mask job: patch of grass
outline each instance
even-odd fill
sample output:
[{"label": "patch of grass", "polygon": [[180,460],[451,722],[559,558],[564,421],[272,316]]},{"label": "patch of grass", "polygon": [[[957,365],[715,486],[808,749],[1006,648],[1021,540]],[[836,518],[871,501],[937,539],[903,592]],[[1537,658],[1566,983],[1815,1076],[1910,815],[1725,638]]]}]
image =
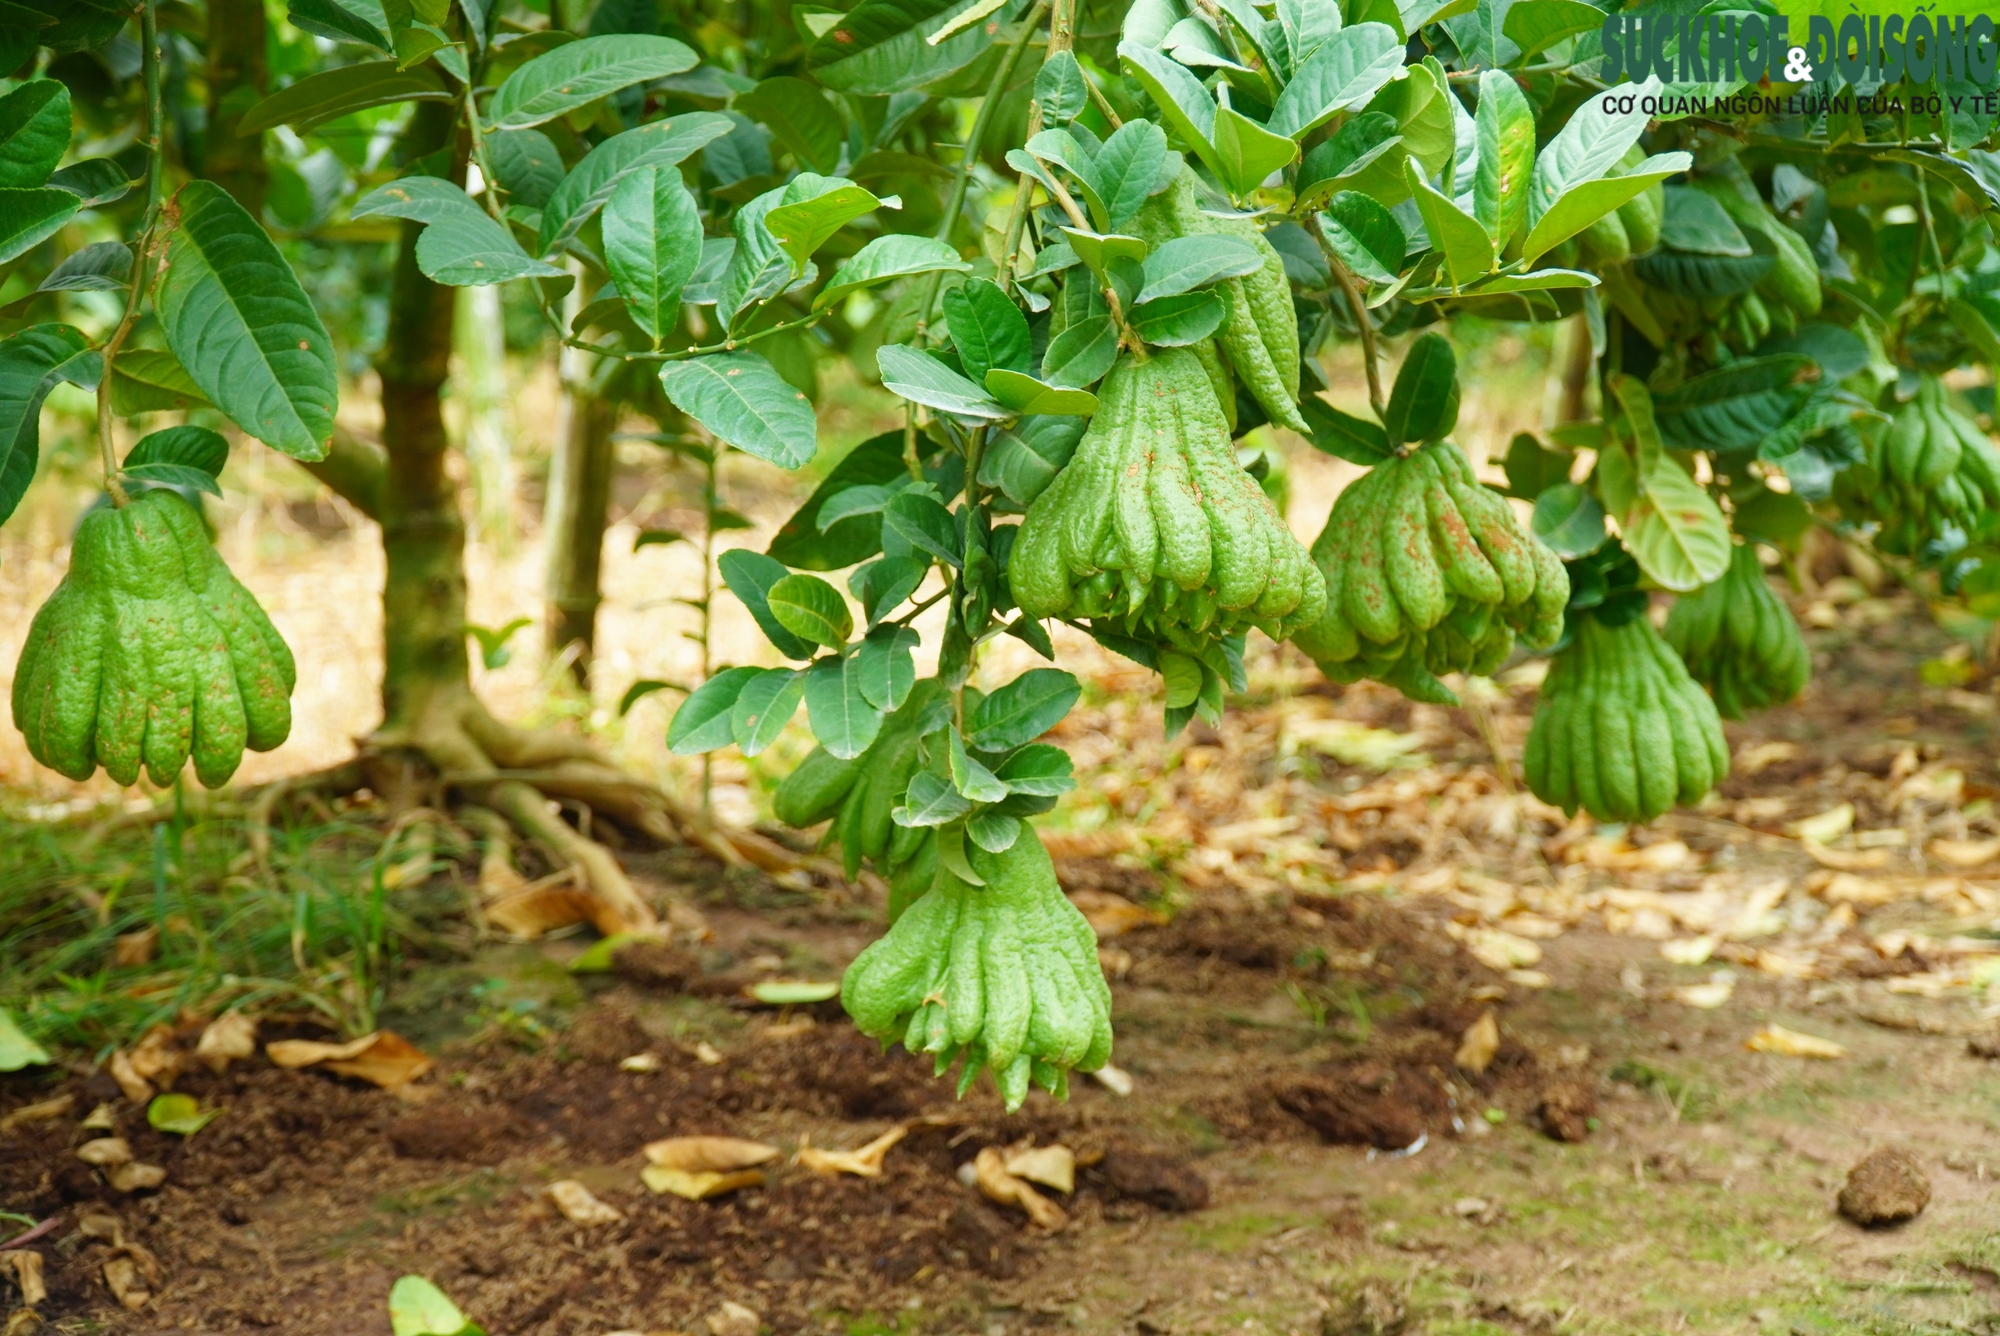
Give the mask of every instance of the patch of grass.
[{"label": "patch of grass", "polygon": [[1677,1121],[1698,1122],[1714,1116],[1720,1108],[1720,1096],[1713,1087],[1634,1059],[1627,1059],[1614,1066],[1608,1074],[1611,1080],[1632,1085],[1655,1095],[1671,1108]]},{"label": "patch of grass", "polygon": [[1316,1217],[1300,1214],[1248,1210],[1231,1214],[1216,1212],[1188,1222],[1184,1227],[1186,1237],[1197,1246],[1222,1253],[1238,1252],[1254,1246],[1290,1229],[1315,1225]]}]

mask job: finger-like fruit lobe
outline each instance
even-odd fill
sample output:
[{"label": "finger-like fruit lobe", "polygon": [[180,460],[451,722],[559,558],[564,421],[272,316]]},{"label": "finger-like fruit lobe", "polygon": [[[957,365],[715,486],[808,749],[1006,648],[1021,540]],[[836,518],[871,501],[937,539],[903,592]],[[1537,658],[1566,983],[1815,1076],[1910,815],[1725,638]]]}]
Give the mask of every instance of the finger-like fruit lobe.
[{"label": "finger-like fruit lobe", "polygon": [[1675,806],[1697,803],[1727,772],[1729,757],[1716,707],[1643,613],[1613,627],[1593,616],[1578,617],[1571,643],[1557,655],[1543,684],[1523,757],[1524,776],[1535,795],[1573,815],[1580,808],[1601,821],[1633,822],[1650,820]]},{"label": "finger-like fruit lobe", "polygon": [[1949,390],[1938,377],[1924,373],[1913,398],[1895,408],[1887,425],[1863,424],[1867,458],[1835,475],[1834,498],[1845,514],[1877,522],[1876,545],[1894,556],[1918,555],[1928,544],[1969,530],[1984,512],[2000,506],[2000,454],[1978,425],[1955,405]]},{"label": "finger-like fruit lobe", "polygon": [[235,773],[245,747],[262,752],[279,746],[289,734],[295,667],[290,651],[259,605],[215,553],[199,514],[174,492],[145,491],[122,508],[97,510],[81,521],[65,578],[35,617],[15,673],[12,714],[36,760],[75,780],[87,779],[100,764],[119,785],[132,785],[142,769],[159,785],[171,784],[192,756],[200,782],[215,788]]},{"label": "finger-like fruit lobe", "polygon": [[1342,682],[1374,677],[1419,700],[1456,705],[1456,695],[1438,679],[1446,672],[1492,673],[1511,654],[1517,639],[1533,649],[1551,645],[1561,636],[1570,583],[1560,559],[1521,525],[1504,498],[1479,483],[1464,455],[1449,442],[1438,442],[1378,465],[1342,492],[1310,554],[1326,579],[1326,613],[1292,638],[1329,676]]},{"label": "finger-like fruit lobe", "polygon": [[1664,629],[1665,640],[1683,659],[1691,676],[1709,689],[1721,716],[1739,720],[1749,712],[1790,701],[1802,691],[1810,677],[1810,654],[1794,617],[1769,584],[1753,547],[1745,543],[1735,548],[1729,568],[1721,579],[1674,602]]},{"label": "finger-like fruit lobe", "polygon": [[893,875],[904,860],[890,857],[901,828],[894,825],[891,813],[903,800],[919,761],[919,738],[926,722],[935,729],[934,708],[946,693],[942,681],[925,677],[914,685],[903,704],[885,718],[874,742],[858,756],[842,761],[818,746],[781,782],[773,797],[773,814],[788,825],[802,829],[832,818],[828,839],[839,843],[848,878],[855,878],[865,857],[886,875]]},{"label": "finger-like fruit lobe", "polygon": [[1219,339],[1236,376],[1252,393],[1272,421],[1305,435],[1310,431],[1298,405],[1301,353],[1296,312],[1282,259],[1249,219],[1217,216],[1202,209],[1200,184],[1191,169],[1184,167],[1172,184],[1141,207],[1131,227],[1152,248],[1178,237],[1207,234],[1235,236],[1251,243],[1262,257],[1262,268],[1247,276],[1227,279],[1215,286],[1229,309]]},{"label": "finger-like fruit lobe", "polygon": [[1195,653],[1214,640],[1256,625],[1277,640],[1322,615],[1325,581],[1259,485],[1238,462],[1208,373],[1194,351],[1172,348],[1155,350],[1145,361],[1123,356],[1100,387],[1098,409],[1068,466],[1029,508],[1010,556],[1009,575],[1016,603],[1027,616],[1084,618]]},{"label": "finger-like fruit lobe", "polygon": [[1102,1068],[1111,1052],[1110,997],[1097,957],[1095,933],[1061,892],[1049,856],[1031,827],[1025,827],[1008,851],[996,855],[971,847],[970,863],[986,885],[972,886],[948,870],[851,964],[842,983],[842,1003],[863,1033],[934,1056],[939,1075],[964,1057],[958,1093],[968,1090],[982,1068],[990,1068],[1010,1112],[1023,1102],[1032,1084],[1065,1097],[1069,1071]]}]

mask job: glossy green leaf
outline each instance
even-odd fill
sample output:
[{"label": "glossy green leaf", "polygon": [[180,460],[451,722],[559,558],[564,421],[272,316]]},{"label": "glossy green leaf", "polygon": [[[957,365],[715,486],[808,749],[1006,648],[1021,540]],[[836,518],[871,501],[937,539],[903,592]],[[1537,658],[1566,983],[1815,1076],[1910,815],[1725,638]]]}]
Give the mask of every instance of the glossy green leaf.
[{"label": "glossy green leaf", "polygon": [[1287,136],[1274,133],[1229,107],[1218,108],[1214,125],[1214,144],[1222,182],[1234,197],[1242,199],[1261,186],[1268,177],[1288,166],[1298,155],[1298,144]]},{"label": "glossy green leaf", "polygon": [[983,763],[968,754],[963,739],[955,729],[947,729],[947,766],[953,787],[964,797],[974,803],[991,803],[1000,801],[1008,796],[1008,789]]},{"label": "glossy green leaf", "polygon": [[1136,305],[1129,314],[1129,322],[1134,333],[1147,343],[1168,347],[1188,346],[1210,336],[1221,326],[1229,308],[1215,291],[1197,291],[1157,299]]},{"label": "glossy green leaf", "polygon": [[844,124],[840,115],[819,87],[789,75],[763,79],[752,91],[736,96],[734,109],[767,127],[779,142],[791,151],[802,167],[820,173],[832,173],[839,161],[844,139]]},{"label": "glossy green leaf", "polygon": [[1692,376],[1655,397],[1654,406],[1663,443],[1675,449],[1725,452],[1752,449],[1776,433],[1801,407],[1813,388],[1801,378],[1814,365],[1810,358],[1796,352],[1745,359]]},{"label": "glossy green leaf", "polygon": [[1510,495],[1532,501],[1551,488],[1568,481],[1576,456],[1567,450],[1551,450],[1544,447],[1532,433],[1520,432],[1511,441],[1503,462]]},{"label": "glossy green leaf", "polygon": [[1054,387],[1026,374],[1002,368],[987,371],[985,382],[989,394],[1011,412],[1024,415],[1087,416],[1095,413],[1098,402],[1096,396],[1087,391]]},{"label": "glossy green leaf", "polygon": [[1348,268],[1372,282],[1390,283],[1400,274],[1408,242],[1404,230],[1393,214],[1375,199],[1359,191],[1343,191],[1333,196],[1320,220],[1328,244]]},{"label": "glossy green leaf", "polygon": [[821,177],[803,172],[786,186],[782,201],[770,209],[763,219],[766,228],[799,268],[844,226],[880,207],[883,202],[866,189],[842,177]]},{"label": "glossy green leaf", "polygon": [[959,819],[972,810],[972,804],[957,791],[947,779],[928,770],[919,770],[911,778],[903,804],[892,811],[892,819],[896,825],[913,828],[938,827]]},{"label": "glossy green leaf", "polygon": [[[1585,100],[1539,153],[1531,179],[1528,220],[1531,230],[1562,196],[1581,184],[1598,180],[1612,171],[1644,131],[1650,117],[1643,104],[1659,96],[1660,84],[1651,78],[1643,86],[1624,85]],[[1629,112],[1615,109],[1629,105]]]},{"label": "glossy green leaf", "polygon": [[1393,29],[1381,23],[1358,23],[1330,36],[1295,74],[1279,96],[1267,125],[1270,132],[1297,140],[1342,111],[1367,104],[1386,83],[1402,74],[1405,46]]},{"label": "glossy green leaf", "polygon": [[637,327],[656,340],[666,337],[679,321],[682,290],[702,257],[703,229],[699,208],[676,167],[649,165],[627,174],[613,191],[601,217],[605,262]]},{"label": "glossy green leaf", "polygon": [[733,130],[735,123],[725,114],[689,111],[617,134],[597,145],[567,174],[542,208],[540,253],[547,257],[568,243],[607,201],[625,175],[645,167],[671,168]]},{"label": "glossy green leaf", "polygon": [[922,556],[883,556],[858,570],[853,581],[855,596],[861,601],[870,626],[880,622],[915,593],[930,572],[931,562]]},{"label": "glossy green leaf", "polygon": [[1104,204],[1107,226],[1114,231],[1121,229],[1134,217],[1147,198],[1164,185],[1163,174],[1169,155],[1166,133],[1148,120],[1129,120],[1106,139],[1093,160],[1095,187]]},{"label": "glossy green leaf", "polygon": [[812,406],[803,393],[784,380],[762,355],[745,350],[705,355],[695,359],[667,364],[659,376],[669,400],[719,439],[754,456],[787,469],[799,468],[812,458],[817,448],[816,422]]},{"label": "glossy green leaf", "polygon": [[938,271],[964,273],[972,268],[948,244],[929,237],[900,234],[890,234],[872,240],[838,269],[813,302],[815,311],[825,309],[853,292],[901,277]]},{"label": "glossy green leaf", "polygon": [[1554,484],[1541,492],[1535,501],[1532,518],[1532,530],[1539,539],[1558,555],[1567,559],[1585,556],[1601,547],[1607,538],[1604,511],[1597,498],[1581,485],[1565,481]]},{"label": "glossy green leaf", "polygon": [[904,492],[893,498],[884,510],[883,528],[900,536],[908,546],[955,567],[964,564],[956,519],[948,509],[933,496],[918,492]]},{"label": "glossy green leaf", "polygon": [[86,158],[58,170],[49,177],[48,184],[78,195],[81,208],[92,208],[116,201],[129,193],[135,183],[127,169],[110,157]]},{"label": "glossy green leaf", "polygon": [[1003,853],[1010,849],[1023,832],[1024,824],[1021,819],[996,809],[986,809],[971,813],[966,820],[965,829],[966,837],[981,849],[994,854]]},{"label": "glossy green leaf", "polygon": [[296,459],[322,459],[333,428],[338,386],[331,340],[291,268],[265,232],[227,192],[210,181],[195,180],[182,187],[171,206],[174,225],[167,243],[167,267],[155,290],[155,307],[168,345],[210,401],[250,435]]},{"label": "glossy green leaf", "polygon": [[55,79],[42,78],[25,81],[0,98],[0,187],[36,187],[46,183],[68,148],[71,132],[71,108],[68,87]]},{"label": "glossy green leaf", "polygon": [[1011,793],[1029,796],[1053,797],[1074,789],[1073,764],[1068,754],[1059,747],[1045,743],[1035,743],[1017,749],[995,768],[995,773],[1007,786]]},{"label": "glossy green leaf", "polygon": [[1051,54],[1038,71],[1034,87],[1035,100],[1042,108],[1044,125],[1060,126],[1080,115],[1089,102],[1089,91],[1085,75],[1073,51],[1063,50]]},{"label": "glossy green leaf", "polygon": [[26,1035],[20,1028],[10,1011],[0,1006],[0,1072],[14,1072],[30,1066],[47,1066],[52,1060],[47,1050]]},{"label": "glossy green leaf", "polygon": [[1432,245],[1443,256],[1443,269],[1453,287],[1463,288],[1493,269],[1495,255],[1491,238],[1476,219],[1460,210],[1451,198],[1438,191],[1422,178],[1415,163],[1405,161],[1407,183],[1416,202]]},{"label": "glossy green leaf", "polygon": [[149,1102],[146,1115],[149,1126],[159,1131],[184,1137],[191,1136],[221,1115],[221,1110],[214,1108],[203,1109],[193,1096],[183,1093],[167,1093],[156,1096]]},{"label": "glossy green leaf", "polygon": [[213,430],[193,425],[182,425],[153,432],[141,439],[125,456],[122,466],[128,470],[146,465],[177,465],[201,471],[213,477],[219,477],[228,460],[229,448],[226,438]]},{"label": "glossy green leaf", "polygon": [[693,68],[700,60],[694,51],[672,38],[643,34],[621,34],[585,38],[565,44],[525,62],[504,81],[488,105],[487,118],[495,129],[516,129],[539,125],[633,84],[652,81]]},{"label": "glossy green leaf", "polygon": [[676,755],[696,755],[729,745],[733,738],[730,721],[736,700],[747,683],[764,671],[754,667],[736,667],[719,671],[691,693],[676,712],[669,726],[666,738],[669,750]]},{"label": "glossy green leaf", "polygon": [[1307,394],[1300,400],[1300,407],[1311,431],[1311,443],[1322,452],[1368,468],[1394,457],[1395,451],[1383,427],[1378,423],[1348,414],[1334,407],[1316,394]]},{"label": "glossy green leaf", "polygon": [[38,188],[0,188],[0,263],[15,259],[56,232],[80,210],[79,196],[60,188],[42,187]]},{"label": "glossy green leaf", "polygon": [[767,590],[766,599],[773,615],[781,625],[802,639],[833,650],[844,646],[853,628],[852,616],[845,600],[831,584],[811,574],[792,574],[778,581]]},{"label": "glossy green leaf", "polygon": [[1127,40],[1119,43],[1118,56],[1127,73],[1136,80],[1151,98],[1170,127],[1214,169],[1221,170],[1213,143],[1216,103],[1198,79],[1183,66],[1159,52]]},{"label": "glossy green leaf", "polygon": [[850,662],[858,690],[871,707],[884,712],[900,709],[915,683],[914,651],[920,642],[917,633],[907,626],[880,626],[871,631],[857,648]]},{"label": "glossy green leaf", "polygon": [[419,1276],[406,1275],[396,1281],[390,1292],[389,1307],[393,1336],[484,1336],[483,1330],[473,1323],[440,1291],[430,1282]]},{"label": "glossy green leaf", "polygon": [[[1567,189],[1556,201],[1537,216],[1531,211],[1533,222],[1522,248],[1523,263],[1533,265],[1540,256],[1649,189],[1652,185],[1692,166],[1691,155],[1678,151],[1649,157],[1626,174],[1584,182]],[[1639,265],[1653,257],[1640,257]]]},{"label": "glossy green leaf", "polygon": [[1257,272],[1262,266],[1262,256],[1251,242],[1241,237],[1217,234],[1176,237],[1147,253],[1143,265],[1145,283],[1136,300],[1140,303],[1184,293],[1230,277],[1240,277]]},{"label": "glossy green leaf", "polygon": [[805,65],[822,86],[861,96],[880,96],[904,92],[957,71],[993,47],[1003,18],[1018,11],[1018,4],[1008,3],[998,12],[933,44],[929,40],[956,15],[972,7],[978,0],[862,0],[845,11],[808,51]]},{"label": "glossy green leaf", "polygon": [[38,287],[36,291],[123,291],[129,279],[132,260],[131,250],[121,241],[97,242],[73,252],[54,268]]},{"label": "glossy green leaf", "polygon": [[745,682],[731,709],[730,724],[732,739],[744,757],[756,757],[774,742],[794,717],[802,700],[807,674],[804,669],[763,669]]},{"label": "glossy green leaf", "polygon": [[958,417],[977,419],[1001,419],[1009,413],[979,386],[951,369],[938,359],[906,346],[891,344],[877,350],[877,360],[883,386],[900,397]]},{"label": "glossy green leaf", "polygon": [[387,183],[357,201],[351,211],[353,217],[380,215],[407,219],[426,224],[415,251],[419,269],[434,281],[451,286],[483,286],[519,278],[561,278],[566,272],[530,256],[507,228],[490,216],[456,184],[436,177],[414,176]]},{"label": "glossy green leaf", "polygon": [[1426,333],[1413,342],[1396,377],[1385,411],[1384,429],[1391,442],[1426,442],[1444,439],[1456,425],[1460,400],[1455,354],[1449,342],[1440,334]]},{"label": "glossy green leaf", "polygon": [[549,138],[539,130],[525,129],[499,132],[487,136],[485,142],[487,157],[499,186],[505,193],[509,203],[540,210],[546,205],[565,177],[566,171],[560,152]]},{"label": "glossy green leaf", "polygon": [[1085,428],[1084,418],[1067,415],[1024,415],[1016,424],[990,438],[981,460],[978,480],[982,485],[999,488],[1011,501],[1024,509],[1051,483],[1071,458]]},{"label": "glossy green leaf", "polygon": [[177,489],[200,492],[220,497],[223,493],[215,476],[201,470],[177,464],[147,464],[120,470],[127,480],[158,484]]},{"label": "glossy green leaf", "polygon": [[717,567],[727,586],[745,606],[771,643],[787,657],[806,661],[814,656],[814,646],[786,628],[774,615],[768,603],[769,590],[791,574],[783,564],[763,554],[740,548],[723,553],[717,560]]},{"label": "glossy green leaf", "polygon": [[1660,244],[1676,250],[1699,254],[1747,257],[1753,253],[1753,248],[1739,227],[1716,198],[1704,190],[1692,187],[1668,186],[1663,190]]},{"label": "glossy green leaf", "polygon": [[[1481,75],[1477,115],[1478,159],[1474,183],[1474,215],[1493,241],[1496,250],[1503,250],[1524,224],[1535,155],[1536,136],[1533,111],[1512,75],[1490,69]],[[1544,0],[1517,0],[1516,11]],[[1564,5],[1574,0],[1553,0]]]},{"label": "glossy green leaf", "polygon": [[1098,315],[1071,325],[1050,341],[1042,362],[1042,379],[1050,384],[1066,388],[1082,388],[1094,383],[1108,373],[1116,359],[1119,343],[1119,329],[1108,315]]},{"label": "glossy green leaf", "polygon": [[943,307],[953,343],[968,380],[984,385],[989,371],[997,369],[1026,374],[1032,366],[1032,341],[1027,321],[1020,309],[991,279],[971,279],[944,295]]},{"label": "glossy green leaf", "polygon": [[[859,757],[876,740],[882,726],[882,713],[863,694],[856,659],[831,656],[816,661],[807,672],[804,697],[813,734],[830,755],[843,760]],[[792,579],[809,579],[813,577],[796,576]]]},{"label": "glossy green leaf", "polygon": [[199,387],[170,351],[134,349],[121,351],[115,361],[113,377],[113,408],[116,413],[127,416],[156,411],[178,411],[211,406]]},{"label": "glossy green leaf", "polygon": [[1519,49],[1515,60],[1526,60],[1569,38],[1598,30],[1604,23],[1605,11],[1582,0],[1518,0],[1506,8],[1501,31]]},{"label": "glossy green leaf", "polygon": [[332,40],[357,42],[386,51],[391,50],[392,42],[382,5],[375,0],[290,0],[287,17],[294,27]]},{"label": "glossy green leaf", "polygon": [[824,571],[848,567],[880,551],[880,513],[855,515],[828,525],[820,521],[825,507],[835,496],[861,486],[880,485],[908,479],[909,473],[904,458],[905,435],[900,429],[867,439],[848,452],[793,515],[781,527],[768,548],[769,555],[791,568]]},{"label": "glossy green leaf", "polygon": [[437,73],[426,68],[401,69],[394,59],[337,67],[310,74],[269,96],[245,112],[238,124],[238,134],[250,136],[283,124],[302,134],[328,121],[363,110],[408,101],[450,101],[453,96]]},{"label": "glossy green leaf", "polygon": [[981,751],[998,752],[1026,745],[1060,723],[1080,697],[1081,688],[1076,678],[1062,669],[1029,669],[1028,671],[980,700],[968,721],[970,742]]},{"label": "glossy green leaf", "polygon": [[1662,452],[1642,475],[1640,498],[1621,520],[1622,541],[1645,573],[1662,587],[1679,592],[1688,592],[1719,580],[1729,564],[1731,544],[1728,526],[1713,498],[1668,454]]}]

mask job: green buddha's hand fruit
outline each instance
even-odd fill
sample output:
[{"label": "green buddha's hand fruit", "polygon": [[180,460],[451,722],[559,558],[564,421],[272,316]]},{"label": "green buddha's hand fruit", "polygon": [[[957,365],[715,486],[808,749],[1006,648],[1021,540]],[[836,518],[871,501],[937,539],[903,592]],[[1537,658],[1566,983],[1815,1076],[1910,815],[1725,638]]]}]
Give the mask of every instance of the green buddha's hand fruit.
[{"label": "green buddha's hand fruit", "polygon": [[1524,776],[1535,795],[1573,815],[1579,807],[1602,821],[1648,821],[1675,806],[1697,803],[1728,771],[1729,756],[1715,704],[1693,679],[1682,662],[1642,613],[1613,628],[1594,616],[1579,617],[1571,644],[1558,654],[1543,684],[1523,758]]},{"label": "green buddha's hand fruit", "polygon": [[937,679],[919,679],[902,705],[885,718],[874,742],[861,754],[847,761],[834,758],[822,747],[814,749],[780,784],[773,797],[774,814],[788,825],[804,828],[832,818],[829,837],[840,844],[847,876],[854,879],[865,857],[888,874],[902,861],[888,857],[899,830],[890,818],[894,808],[901,804],[919,760],[919,737],[949,719],[937,711],[944,702],[945,688]]},{"label": "green buddha's hand fruit", "polygon": [[1877,546],[1894,555],[1914,555],[1952,530],[1967,531],[1984,511],[2000,505],[2000,454],[1978,426],[1954,405],[1949,391],[1936,375],[1922,375],[1915,397],[1895,409],[1887,427],[1864,427],[1867,459],[1836,474],[1833,496],[1844,512],[1878,523]]},{"label": "green buddha's hand fruit", "polygon": [[1769,585],[1752,545],[1737,545],[1728,570],[1720,580],[1674,602],[1663,633],[1669,645],[1681,656],[1692,678],[1709,688],[1721,716],[1731,719],[1793,699],[1810,678],[1810,655],[1794,617]]},{"label": "green buddha's hand fruit", "polygon": [[1236,236],[1251,243],[1263,258],[1262,268],[1248,276],[1228,279],[1215,286],[1229,309],[1219,339],[1237,378],[1248,388],[1272,421],[1307,435],[1310,430],[1297,405],[1301,357],[1296,313],[1282,259],[1249,219],[1218,217],[1202,209],[1200,183],[1191,170],[1185,167],[1170,187],[1152,198],[1140,210],[1130,226],[1152,248],[1177,237],[1208,234]]},{"label": "green buddha's hand fruit", "polygon": [[1341,494],[1310,555],[1326,578],[1326,613],[1294,635],[1293,641],[1337,681],[1373,677],[1416,699],[1456,705],[1457,697],[1437,678],[1446,672],[1490,673],[1506,660],[1518,638],[1533,648],[1552,644],[1561,634],[1570,585],[1560,559],[1521,525],[1504,499],[1479,483],[1464,455],[1449,442],[1438,442],[1377,466]]},{"label": "green buddha's hand fruit", "polygon": [[196,510],[172,492],[151,490],[121,509],[103,509],[84,518],[73,545],[69,572],[33,621],[11,692],[13,716],[36,760],[73,779],[87,779],[100,764],[119,785],[135,783],[142,767],[157,785],[171,784],[192,755],[200,782],[215,788],[234,774],[245,748],[270,751],[289,736],[293,656],[261,609],[215,553]]},{"label": "green buddha's hand fruit", "polygon": [[1122,357],[1099,388],[1099,407],[1068,466],[1028,509],[1008,565],[1017,606],[1032,619],[1062,616],[1100,620],[1121,631],[1197,653],[1213,640],[1254,625],[1279,640],[1322,613],[1325,582],[1255,479],[1238,464],[1207,370],[1188,348],[1157,349],[1144,361]]},{"label": "green buddha's hand fruit", "polygon": [[1097,959],[1095,933],[1062,894],[1048,854],[1031,828],[1024,826],[1011,848],[998,855],[967,845],[972,867],[987,883],[976,887],[943,869],[934,887],[907,908],[884,936],[858,955],[843,978],[842,1002],[860,1030],[886,1043],[901,1040],[910,1051],[933,1054],[940,1075],[962,1056],[959,1094],[968,1090],[982,1068],[990,1068],[1010,1112],[1022,1104],[1032,1083],[1064,1098],[1069,1071],[1101,1068],[1111,1054],[1110,996]]}]

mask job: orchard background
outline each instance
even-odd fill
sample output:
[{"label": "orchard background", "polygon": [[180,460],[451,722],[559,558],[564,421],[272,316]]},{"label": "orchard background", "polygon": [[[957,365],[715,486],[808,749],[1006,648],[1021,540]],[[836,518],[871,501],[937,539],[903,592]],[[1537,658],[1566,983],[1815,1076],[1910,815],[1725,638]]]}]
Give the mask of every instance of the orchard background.
[{"label": "orchard background", "polygon": [[1922,43],[1811,56],[1816,84],[1700,77],[1722,42],[1768,45],[1769,7],[1687,6],[1647,77],[1606,87],[1606,10],[1577,0],[862,0],[853,7],[484,0],[23,1],[0,13],[0,660],[14,721],[0,742],[0,1281],[7,1336],[36,1331],[559,1332],[1312,1332],[1984,1331],[2000,1320],[1991,1138],[2000,1038],[2000,783],[1994,768],[2000,290],[1991,24],[1939,18]]}]

